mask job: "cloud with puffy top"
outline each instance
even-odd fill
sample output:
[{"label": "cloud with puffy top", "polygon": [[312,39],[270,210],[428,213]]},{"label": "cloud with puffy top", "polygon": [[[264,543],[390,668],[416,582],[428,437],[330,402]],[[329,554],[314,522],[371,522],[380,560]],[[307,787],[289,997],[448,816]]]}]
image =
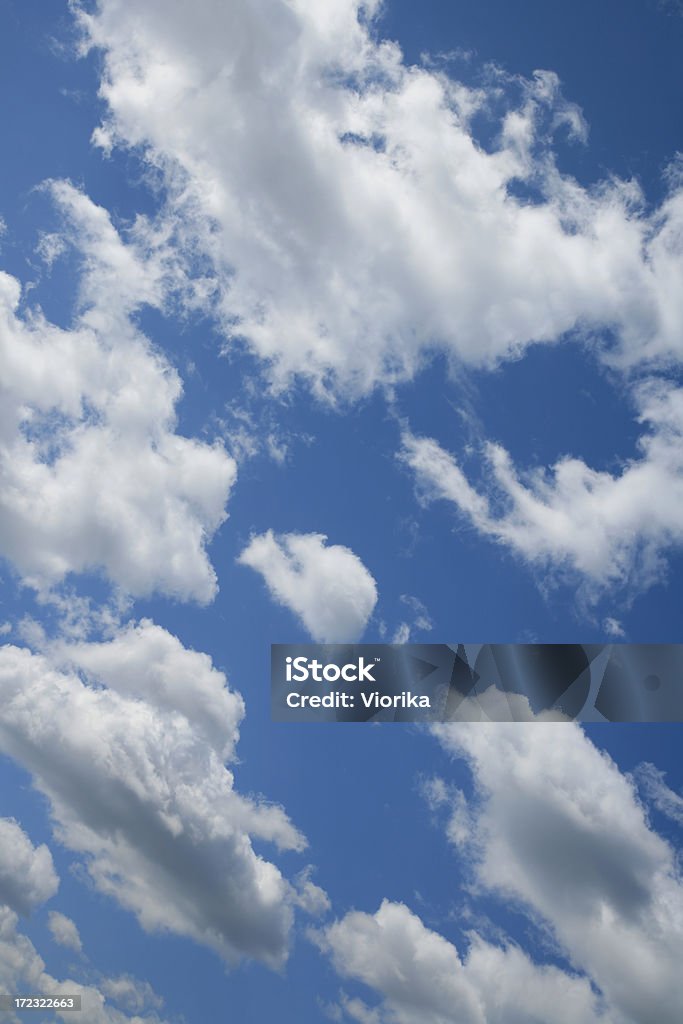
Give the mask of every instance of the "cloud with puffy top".
[{"label": "cloud with puffy top", "polygon": [[[461,923],[469,925],[461,949],[429,927],[407,905],[384,899],[376,912],[354,910],[312,935],[344,981],[363,985],[363,998],[342,993],[334,1018],[386,1024],[505,1024],[544,1021],[572,1024],[678,1024],[683,997],[680,962],[683,951],[683,889],[676,850],[653,829],[630,776],[623,774],[609,756],[598,750],[576,724],[477,724],[437,725],[431,730],[448,754],[469,764],[475,789],[470,797],[440,777],[422,782],[422,791],[431,813],[444,815],[445,835],[467,867],[463,883],[469,895],[493,897],[527,916],[540,938],[538,960],[498,930],[495,943],[482,935],[464,901]],[[646,764],[637,771],[638,781],[655,806],[681,823],[680,798],[666,787],[661,772]]]},{"label": "cloud with puffy top", "polygon": [[433,731],[447,753],[466,760],[472,770],[476,795],[468,811],[470,839],[467,849],[478,885],[519,907],[546,928],[569,962],[593,981],[616,1020],[647,1024],[655,1018],[660,1024],[677,1024],[683,1002],[683,979],[679,968],[683,951],[683,889],[675,849],[651,827],[630,777],[623,775],[608,755],[598,750],[576,724],[480,724],[435,726]]},{"label": "cloud with puffy top", "polygon": [[16,279],[0,271],[0,373],[3,381],[0,431],[0,554],[12,563],[22,580],[43,592],[76,572],[99,571],[125,592],[137,596],[160,592],[205,603],[218,591],[216,577],[205,550],[209,541],[226,516],[225,507],[237,468],[220,443],[211,444],[177,434],[175,408],[182,393],[181,380],[165,358],[139,331],[130,317],[142,303],[161,305],[163,268],[137,235],[127,244],[115,230],[107,213],[67,183],[54,183],[50,191],[65,219],[70,238],[84,260],[77,319],[68,330],[48,322],[40,311],[20,312],[21,286]]},{"label": "cloud with puffy top", "polygon": [[[16,760],[33,778],[35,787],[48,799],[58,841],[81,857],[96,888],[136,915],[144,929],[186,935],[214,950],[230,964],[247,956],[279,967],[287,957],[297,891],[275,864],[254,849],[254,841],[271,843],[279,850],[303,851],[306,841],[279,806],[236,792],[234,776],[224,760],[234,760],[244,703],[206,656],[184,648],[177,639],[148,622],[125,628],[108,642],[55,647],[52,657],[9,645],[0,648],[0,751]],[[32,865],[43,865],[35,886],[43,899],[52,892],[51,858],[44,847],[36,853],[14,825],[4,827]]]},{"label": "cloud with puffy top", "polygon": [[327,536],[320,534],[291,534],[277,535],[271,530],[253,538],[238,558],[239,562],[262,574],[272,598],[296,615],[316,642],[341,643],[358,641],[364,631],[377,601],[377,588],[374,578],[357,555],[347,547],[340,545],[327,545]]},{"label": "cloud with puffy top", "polygon": [[317,937],[322,948],[328,952],[336,969],[343,978],[363,983],[381,998],[379,1006],[369,1006],[363,999],[343,997],[341,1007],[351,1020],[376,1024],[509,1024],[552,1020],[554,1024],[613,1024],[613,1020],[601,1012],[600,1002],[587,979],[548,965],[537,965],[516,945],[496,946],[473,934],[465,956],[447,939],[427,927],[416,914],[403,904],[384,900],[375,914],[351,911]]},{"label": "cloud with puffy top", "polygon": [[[93,138],[100,147],[132,150],[161,175],[169,195],[163,222],[191,253],[202,252],[213,271],[212,305],[229,345],[241,338],[264,362],[276,387],[287,386],[295,375],[307,379],[319,394],[364,393],[379,384],[411,378],[436,348],[467,364],[489,366],[520,353],[532,343],[554,343],[568,332],[608,332],[614,341],[610,359],[622,365],[682,357],[683,299],[681,292],[683,190],[672,175],[670,191],[659,208],[649,212],[636,183],[611,179],[590,190],[558,170],[552,147],[556,135],[582,145],[588,133],[580,110],[563,99],[556,74],[539,70],[527,82],[492,68],[474,85],[464,85],[438,68],[409,64],[397,44],[383,39],[374,20],[382,5],[354,0],[237,0],[230,4],[208,0],[189,9],[181,0],[141,5],[135,0],[101,0],[92,12],[77,7],[85,47],[97,48],[104,62],[100,92],[106,113]],[[477,118],[488,120],[492,142],[482,145],[473,126]],[[531,198],[518,198],[520,182]]]}]

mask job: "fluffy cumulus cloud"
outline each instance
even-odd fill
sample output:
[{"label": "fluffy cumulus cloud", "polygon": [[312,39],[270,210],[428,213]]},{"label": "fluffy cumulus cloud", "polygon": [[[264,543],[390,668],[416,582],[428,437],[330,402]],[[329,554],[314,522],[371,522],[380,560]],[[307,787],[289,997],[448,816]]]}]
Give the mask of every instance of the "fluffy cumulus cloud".
[{"label": "fluffy cumulus cloud", "polygon": [[668,843],[651,829],[631,782],[575,725],[503,725],[435,726],[436,735],[448,752],[470,761],[478,795],[469,811],[472,853],[478,884],[519,906],[548,931],[573,966],[585,973],[604,997],[612,1019],[630,1024],[675,1024],[679,1019],[683,996],[680,962],[683,954],[683,890],[675,853]]},{"label": "fluffy cumulus cloud", "polygon": [[517,946],[494,946],[473,934],[466,956],[462,957],[456,947],[442,936],[426,927],[405,905],[384,901],[376,913],[351,912],[324,931],[321,945],[328,950],[339,974],[371,988],[381,997],[381,1004],[371,1008],[362,1000],[345,998],[341,1005],[351,1019],[382,1024],[537,1024],[551,1020],[560,1024],[607,1024],[615,1019],[604,1015],[588,980],[549,965],[537,966]]},{"label": "fluffy cumulus cloud", "polygon": [[[275,387],[286,387],[299,374],[326,397],[364,393],[380,383],[410,378],[437,349],[459,364],[489,366],[518,355],[531,343],[552,343],[570,334],[595,342],[608,364],[627,372],[627,383],[680,362],[683,352],[683,186],[674,165],[667,177],[670,189],[658,209],[649,208],[635,183],[611,179],[588,189],[560,171],[552,148],[559,133],[583,145],[587,131],[580,111],[563,99],[556,75],[540,71],[528,82],[488,68],[477,85],[460,83],[437,66],[409,66],[396,44],[383,40],[379,3],[356,0],[244,0],[228,5],[212,0],[194,4],[101,0],[88,12],[76,4],[84,45],[97,47],[104,57],[101,94],[108,111],[94,138],[98,145],[133,148],[167,185],[167,206],[160,212],[156,238],[173,238],[204,270],[186,269],[194,283],[183,291],[190,304],[197,288],[223,327],[227,346],[244,342],[264,361]],[[635,394],[641,420],[648,424],[641,456],[616,475],[596,471],[579,459],[563,458],[550,470],[520,475],[501,446],[487,446],[493,481],[507,503],[503,512],[458,479],[458,503],[480,528],[532,561],[572,566],[593,583],[646,585],[661,569],[663,552],[681,540],[680,393],[660,380]],[[488,120],[485,144],[473,126]],[[167,269],[162,281],[175,287],[179,279]]]},{"label": "fluffy cumulus cloud", "polygon": [[48,926],[53,940],[59,945],[78,953],[82,953],[82,945],[80,936],[76,924],[67,916],[57,911],[53,911],[49,913],[48,922]]},{"label": "fluffy cumulus cloud", "polygon": [[[361,983],[375,994],[371,1002],[344,994],[334,1010],[336,1018],[386,1024],[541,1024],[551,1020],[571,1024],[675,1024],[680,1018],[683,990],[679,966],[683,948],[683,889],[675,850],[652,829],[630,779],[574,725],[498,725],[494,724],[434,726],[434,733],[449,754],[469,761],[476,789],[469,802],[461,790],[438,777],[423,781],[422,790],[431,811],[447,813],[447,836],[471,867],[472,877],[466,879],[470,895],[493,894],[528,916],[543,937],[539,947],[554,952],[555,964],[537,962],[504,937],[494,944],[471,928],[463,951],[427,927],[407,906],[386,900],[374,914],[353,910],[318,934],[318,940],[342,978]],[[661,811],[680,821],[679,801],[652,765],[643,765],[636,773],[647,795]]]},{"label": "fluffy cumulus cloud", "polygon": [[263,535],[253,537],[239,558],[240,563],[251,567],[262,575],[273,598],[298,616],[314,640],[320,642],[352,642],[360,639],[377,601],[377,588],[372,575],[353,551],[341,545],[328,545],[326,536],[318,534],[287,534],[278,536],[269,530]]},{"label": "fluffy cumulus cloud", "polygon": [[49,800],[56,834],[62,843],[80,854],[95,885],[136,914],[143,928],[187,935],[212,948],[230,962],[247,955],[277,966],[285,960],[296,893],[275,865],[254,851],[252,839],[273,843],[280,849],[301,850],[306,842],[279,807],[236,793],[232,773],[224,764],[225,755],[233,757],[242,710],[241,698],[227,689],[225,677],[201,655],[183,649],[179,643],[148,622],[126,629],[107,644],[55,649],[54,660],[8,645],[0,655],[0,749],[32,773],[35,785]]},{"label": "fluffy cumulus cloud", "polygon": [[51,659],[62,667],[75,668],[94,683],[102,683],[123,696],[140,699],[163,712],[180,714],[193,723],[193,727],[225,760],[232,759],[244,708],[242,698],[227,687],[225,676],[214,667],[208,655],[184,647],[179,639],[150,620],[143,620],[138,623],[129,623],[110,640],[102,642],[56,643],[51,648]]},{"label": "fluffy cumulus cloud", "polygon": [[59,883],[50,851],[44,843],[36,847],[17,822],[12,819],[0,818],[0,902],[20,913],[27,914],[36,906],[42,904],[56,893]]},{"label": "fluffy cumulus cloud", "polygon": [[119,237],[106,213],[66,183],[51,185],[53,197],[64,214],[66,235],[76,245],[82,265],[79,311],[72,327],[66,330],[48,322],[38,310],[27,313],[20,310],[21,289],[17,280],[0,272],[0,362],[2,381],[2,412],[0,416],[0,553],[12,561],[23,581],[44,590],[72,573],[99,569],[126,592],[140,596],[157,590],[206,602],[216,593],[216,579],[204,548],[225,516],[225,505],[236,467],[221,447],[181,436],[175,429],[175,406],[183,390],[176,372],[136,328],[130,316],[143,303],[162,304],[168,269],[143,221],[137,223],[127,244]]},{"label": "fluffy cumulus cloud", "polygon": [[[134,147],[166,181],[175,231],[207,259],[213,276],[213,301],[229,338],[242,338],[271,366],[273,379],[282,385],[293,373],[307,376],[319,390],[366,391],[378,382],[409,377],[435,346],[469,363],[488,365],[535,342],[551,342],[576,327],[584,334],[605,329],[613,340],[612,360],[626,364],[681,355],[683,298],[680,287],[683,193],[672,174],[671,192],[657,211],[648,212],[635,184],[611,180],[589,191],[558,171],[551,149],[554,133],[586,138],[581,112],[563,100],[554,74],[540,71],[531,81],[512,80],[494,71],[476,87],[461,84],[434,67],[408,66],[397,44],[382,41],[377,0],[239,0],[228,5],[216,0],[138,3],[133,0],[102,0],[79,16],[85,46],[99,47],[105,62],[100,92],[109,112],[94,137],[98,145]],[[477,141],[473,118],[492,118],[489,147]]]},{"label": "fluffy cumulus cloud", "polygon": [[683,544],[683,391],[661,380],[650,380],[636,389],[640,421],[648,427],[640,442],[640,453],[616,474],[594,471],[583,460],[565,456],[549,472],[539,468],[522,476],[515,468],[508,452],[497,443],[484,446],[488,478],[482,486],[475,489],[454,456],[433,439],[404,433],[400,457],[413,471],[419,491],[425,500],[447,500],[481,533],[505,545],[526,562],[536,566],[570,572],[584,579],[586,596],[593,597],[609,586],[646,587],[661,577],[666,568],[666,552]]}]

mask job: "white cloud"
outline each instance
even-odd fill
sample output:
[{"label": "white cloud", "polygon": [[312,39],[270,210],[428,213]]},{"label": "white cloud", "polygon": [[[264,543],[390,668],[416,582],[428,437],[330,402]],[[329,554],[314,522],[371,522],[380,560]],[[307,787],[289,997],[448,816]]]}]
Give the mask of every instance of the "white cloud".
[{"label": "white cloud", "polygon": [[262,575],[274,600],[288,608],[299,617],[314,640],[320,642],[352,642],[360,639],[377,601],[377,589],[373,577],[355,553],[342,545],[326,545],[327,537],[320,534],[288,534],[277,536],[271,530],[253,538],[239,557],[239,562],[252,568]]},{"label": "white cloud", "polygon": [[654,765],[645,761],[634,770],[634,778],[647,799],[657,810],[679,825],[683,825],[683,796],[671,789],[665,782],[665,774]]},{"label": "white cloud", "polygon": [[[589,191],[558,172],[550,148],[555,131],[583,140],[587,133],[579,110],[562,99],[556,76],[545,70],[526,83],[491,71],[478,88],[465,87],[436,68],[409,66],[396,45],[376,38],[382,26],[367,27],[380,5],[350,0],[239,0],[229,5],[213,0],[193,4],[102,0],[93,12],[79,15],[86,43],[101,48],[105,62],[100,92],[109,112],[94,138],[99,145],[134,147],[167,184],[169,223],[187,248],[208,257],[215,276],[215,303],[229,339],[242,336],[271,367],[273,379],[284,385],[293,372],[309,378],[320,392],[341,388],[364,393],[377,382],[410,376],[436,346],[467,362],[484,365],[521,352],[528,343],[555,341],[575,327],[584,333],[603,328],[614,334],[616,363],[682,355],[683,296],[680,289],[683,192],[672,177],[672,192],[659,209],[647,213],[636,185],[611,180]],[[475,114],[496,118],[490,152],[476,141],[471,123]],[[537,201],[517,198],[513,189],[522,182]]]},{"label": "white cloud", "polygon": [[410,641],[413,630],[426,631],[431,631],[433,625],[426,607],[419,599],[411,595],[401,594],[400,599],[401,603],[405,605],[413,611],[413,623],[401,622],[396,628],[391,643],[403,644]]},{"label": "white cloud", "polygon": [[426,631],[431,631],[433,625],[427,608],[419,599],[412,595],[404,594],[400,596],[400,601],[414,611],[415,619],[413,625],[415,629]]},{"label": "white cloud", "polygon": [[331,904],[326,892],[312,880],[313,867],[309,866],[298,874],[295,879],[296,891],[296,902],[305,912],[314,917],[320,917],[329,911]]},{"label": "white cloud", "polygon": [[474,1024],[527,1024],[550,1021],[554,1024],[595,1024],[614,1020],[601,1014],[598,1002],[587,979],[570,975],[556,967],[535,965],[519,948],[494,946],[472,934],[466,956],[461,956],[454,945],[427,927],[406,906],[385,900],[375,915],[353,911],[325,930],[322,945],[329,950],[338,973],[373,988],[383,1000],[374,1010],[355,1000],[358,1015],[346,1000],[342,1005],[352,1018],[386,1024]]},{"label": "white cloud", "polygon": [[432,439],[403,433],[401,458],[414,472],[418,489],[426,500],[443,499],[453,504],[481,533],[505,545],[530,565],[578,574],[585,581],[584,594],[590,601],[608,586],[646,587],[660,579],[666,568],[666,552],[683,544],[683,391],[659,379],[642,383],[636,391],[640,422],[649,428],[639,441],[640,456],[626,463],[619,474],[593,470],[580,459],[565,456],[549,472],[538,469],[523,476],[514,468],[510,455],[501,445],[488,443],[484,450],[491,481],[476,491],[453,456]]},{"label": "white cloud", "polygon": [[222,449],[175,433],[175,406],[183,390],[176,372],[135,327],[129,316],[142,302],[162,303],[165,262],[156,256],[142,224],[132,229],[129,245],[119,238],[106,212],[64,182],[51,187],[83,262],[78,316],[72,329],[62,329],[46,321],[40,312],[21,314],[19,282],[0,272],[0,366],[3,380],[0,425],[0,552],[13,563],[24,581],[40,589],[54,585],[71,573],[102,569],[116,585],[137,596],[159,590],[181,597],[209,601],[217,590],[215,575],[206,555],[206,544],[225,517],[225,503],[235,475],[235,464]]},{"label": "white cloud", "polygon": [[126,974],[115,978],[103,978],[99,985],[105,995],[128,1012],[139,1013],[162,1008],[164,1002],[148,982],[143,982]]},{"label": "white cloud", "polygon": [[76,924],[67,916],[57,911],[51,911],[48,917],[48,926],[53,940],[59,945],[78,953],[82,953],[82,945],[80,936]]},{"label": "white cloud", "polygon": [[[286,959],[294,893],[275,865],[253,851],[252,838],[274,843],[281,849],[301,850],[306,842],[281,809],[235,792],[232,773],[223,764],[223,755],[234,750],[242,707],[240,697],[225,690],[225,679],[199,654],[184,651],[178,642],[146,622],[122,632],[107,645],[94,645],[91,659],[85,645],[75,645],[71,663],[86,666],[94,684],[90,686],[70,670],[57,671],[45,657],[10,645],[0,649],[0,749],[32,773],[36,787],[49,799],[58,840],[80,854],[94,884],[135,914],[144,928],[187,935],[219,952],[229,963],[247,955],[277,966]],[[103,679],[116,688],[103,688]]]},{"label": "white cloud", "polygon": [[50,648],[51,659],[61,667],[74,668],[86,674],[89,679],[103,684],[123,696],[140,699],[164,712],[182,714],[224,760],[232,759],[240,722],[244,713],[244,704],[241,697],[227,687],[225,675],[214,667],[208,655],[184,647],[177,638],[150,620],[145,619],[138,623],[129,623],[107,642],[57,643]]},{"label": "white cloud", "polygon": [[[488,367],[521,353],[532,343],[554,343],[573,331],[578,339],[596,341],[606,363],[625,372],[626,390],[640,376],[683,359],[683,182],[675,167],[667,177],[670,192],[658,208],[649,211],[636,183],[610,179],[588,190],[559,172],[552,150],[554,133],[587,139],[581,112],[562,98],[556,75],[545,70],[525,82],[489,68],[477,88],[463,86],[432,63],[409,67],[396,44],[381,41],[381,24],[369,25],[381,6],[352,0],[238,0],[230,5],[202,0],[190,12],[181,0],[141,5],[133,0],[101,0],[93,13],[76,8],[86,45],[100,48],[104,58],[101,94],[109,110],[95,142],[133,148],[168,187],[159,221],[139,229],[151,258],[145,295],[177,290],[190,305],[201,300],[223,324],[227,347],[243,339],[265,363],[275,387],[287,387],[298,374],[331,399],[413,376],[436,349],[457,363]],[[493,485],[478,493],[460,471],[446,467],[450,482],[436,480],[480,529],[531,562],[576,571],[588,580],[587,598],[606,585],[646,586],[663,573],[665,551],[683,540],[680,393],[662,382],[639,385],[634,396],[643,424],[642,455],[615,474],[595,471],[578,458],[563,457],[550,469],[521,474],[500,444],[486,447]],[[490,146],[476,141],[473,118],[490,118]],[[196,278],[198,253],[210,269]],[[254,442],[237,432],[237,450]]]},{"label": "white cloud", "polygon": [[410,627],[407,623],[403,622],[398,625],[391,640],[391,643],[396,644],[404,644],[408,642],[410,638]]},{"label": "white cloud", "polygon": [[470,761],[479,797],[476,808],[470,808],[473,825],[476,877],[480,885],[523,907],[540,925],[545,924],[571,963],[586,973],[604,996],[616,1019],[634,1024],[674,1024],[680,1019],[683,991],[680,962],[683,951],[683,889],[674,853],[668,844],[650,828],[630,782],[605,753],[599,752],[576,725],[493,725],[482,723],[471,726],[438,726],[433,730],[447,750]]},{"label": "white cloud", "polygon": [[[59,980],[45,971],[45,963],[30,940],[18,930],[18,920],[16,915],[9,907],[0,906],[0,988],[3,992],[16,993],[48,994],[54,996],[80,996],[83,1018],[90,1024],[164,1024],[154,1011],[141,1016],[136,1013],[131,1017],[107,1003],[101,990],[92,985],[84,985],[73,979]],[[56,1015],[66,1022],[74,1020],[74,1011],[55,1011]],[[8,1021],[18,1024],[23,1015],[8,1015]]]},{"label": "white cloud", "polygon": [[450,842],[459,849],[464,849],[470,844],[474,837],[474,819],[464,792],[456,786],[450,786],[441,778],[436,776],[422,780],[420,788],[421,793],[431,811],[436,812],[445,807],[448,811],[448,818],[445,831]]},{"label": "white cloud", "polygon": [[59,883],[50,851],[46,845],[34,846],[28,836],[14,819],[0,818],[0,903],[7,905],[19,913],[28,914],[32,909],[48,900],[56,893]]}]

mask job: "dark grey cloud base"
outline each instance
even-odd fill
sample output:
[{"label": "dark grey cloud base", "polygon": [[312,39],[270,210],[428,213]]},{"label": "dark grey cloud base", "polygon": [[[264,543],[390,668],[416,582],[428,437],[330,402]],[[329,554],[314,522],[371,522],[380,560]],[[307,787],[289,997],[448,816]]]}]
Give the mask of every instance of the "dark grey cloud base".
[{"label": "dark grey cloud base", "polygon": [[276,645],[271,647],[271,708],[274,721],[413,721],[417,722],[571,720],[586,722],[683,722],[683,644],[430,644]]}]

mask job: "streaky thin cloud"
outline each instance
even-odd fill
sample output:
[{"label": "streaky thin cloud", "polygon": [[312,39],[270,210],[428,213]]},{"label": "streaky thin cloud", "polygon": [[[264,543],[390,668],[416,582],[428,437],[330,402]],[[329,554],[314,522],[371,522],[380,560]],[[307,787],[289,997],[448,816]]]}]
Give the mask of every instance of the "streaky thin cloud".
[{"label": "streaky thin cloud", "polygon": [[683,796],[667,785],[665,773],[649,762],[644,762],[636,767],[633,774],[637,784],[649,803],[661,813],[677,824],[683,826]]}]

